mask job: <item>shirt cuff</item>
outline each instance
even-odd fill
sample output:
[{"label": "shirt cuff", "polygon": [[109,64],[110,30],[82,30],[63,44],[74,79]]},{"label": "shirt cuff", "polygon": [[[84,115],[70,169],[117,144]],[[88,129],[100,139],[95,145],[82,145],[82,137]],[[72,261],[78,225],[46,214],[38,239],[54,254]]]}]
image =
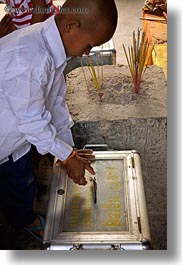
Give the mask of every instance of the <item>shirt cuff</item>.
[{"label": "shirt cuff", "polygon": [[60,138],[69,145],[72,146],[74,146],[74,143],[71,131],[70,130],[68,131],[63,132],[60,134]]},{"label": "shirt cuff", "polygon": [[57,157],[59,160],[63,161],[70,155],[73,150],[72,146],[68,145],[67,143],[62,140],[58,138],[56,138],[54,144],[51,149],[50,152],[53,156]]}]

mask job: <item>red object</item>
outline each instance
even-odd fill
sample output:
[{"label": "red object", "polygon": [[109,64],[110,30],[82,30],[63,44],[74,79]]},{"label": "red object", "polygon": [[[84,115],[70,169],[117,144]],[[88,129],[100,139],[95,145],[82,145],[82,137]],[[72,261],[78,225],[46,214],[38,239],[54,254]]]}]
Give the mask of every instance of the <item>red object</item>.
[{"label": "red object", "polygon": [[164,10],[163,12],[163,15],[166,20],[167,20],[167,14]]},{"label": "red object", "polygon": [[102,101],[102,98],[104,94],[102,92],[98,92],[99,100]]},{"label": "red object", "polygon": [[52,3],[52,5],[54,8],[55,13],[56,15],[59,14],[59,8],[55,5]]}]

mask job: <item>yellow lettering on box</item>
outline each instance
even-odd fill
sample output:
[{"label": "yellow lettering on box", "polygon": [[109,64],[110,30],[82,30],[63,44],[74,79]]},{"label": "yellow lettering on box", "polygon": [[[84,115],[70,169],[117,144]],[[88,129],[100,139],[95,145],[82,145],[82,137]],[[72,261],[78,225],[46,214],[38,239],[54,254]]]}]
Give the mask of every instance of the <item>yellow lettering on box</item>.
[{"label": "yellow lettering on box", "polygon": [[106,220],[103,222],[103,226],[112,227],[120,227],[121,225],[121,221],[119,220],[112,220],[108,219],[110,220]]}]

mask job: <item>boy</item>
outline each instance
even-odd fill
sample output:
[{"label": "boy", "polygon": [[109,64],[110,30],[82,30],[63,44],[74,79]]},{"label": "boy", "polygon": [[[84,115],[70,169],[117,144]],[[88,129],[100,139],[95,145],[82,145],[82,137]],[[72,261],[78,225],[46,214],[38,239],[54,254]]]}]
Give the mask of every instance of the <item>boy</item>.
[{"label": "boy", "polygon": [[[52,16],[54,9],[56,13],[56,7],[53,5],[52,0],[21,0],[4,0],[0,2],[2,2],[6,4],[5,10],[9,11],[9,13],[4,16],[0,22],[0,37],[2,37],[8,34],[17,29],[25,27],[35,23],[45,21],[43,20],[47,19],[51,14]],[[36,9],[42,9],[42,12],[36,12]]]},{"label": "boy", "polygon": [[33,201],[35,196],[36,186],[36,181],[32,169],[30,158],[30,150],[31,144],[35,146],[40,154],[45,154],[49,153],[58,158],[60,162],[64,165],[70,178],[77,184],[82,185],[86,185],[85,170],[88,170],[91,174],[95,174],[89,160],[78,155],[73,148],[74,145],[70,128],[73,124],[65,102],[66,87],[63,74],[67,59],[72,56],[81,56],[89,53],[92,47],[101,45],[109,40],[114,34],[117,24],[117,10],[114,0],[87,0],[66,0],[59,15],[51,17],[42,23],[38,23],[29,27],[13,33],[0,40],[0,119],[0,204],[7,218],[11,224],[20,227],[25,227],[29,232],[42,236],[43,230],[43,221],[39,216],[35,216],[33,209]]}]

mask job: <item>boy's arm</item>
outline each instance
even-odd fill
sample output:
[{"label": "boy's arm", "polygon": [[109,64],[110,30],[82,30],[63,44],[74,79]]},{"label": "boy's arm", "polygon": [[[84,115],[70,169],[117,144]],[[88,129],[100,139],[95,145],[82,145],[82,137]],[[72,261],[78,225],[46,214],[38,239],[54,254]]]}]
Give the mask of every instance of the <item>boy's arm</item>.
[{"label": "boy's arm", "polygon": [[[63,74],[62,77],[57,80],[58,82],[54,83],[54,87],[59,86],[60,90],[55,104],[53,107],[51,114],[52,118],[51,120],[55,127],[57,132],[57,136],[68,144],[73,147],[74,145],[71,129],[74,123],[73,122],[65,101],[66,89],[66,85],[65,80]],[[93,169],[90,164],[90,160],[89,159],[94,157],[92,154],[92,150],[88,150],[84,149],[86,150],[74,150],[72,154],[65,160],[67,161],[65,165],[68,174],[70,178],[72,178],[75,183],[81,185],[86,185],[87,182],[85,178],[85,169],[89,171],[91,174],[95,174]],[[57,166],[63,163],[59,160],[58,159]]]},{"label": "boy's arm", "polygon": [[[31,1],[33,6],[33,11],[31,24],[38,23],[36,22],[41,22],[47,19],[48,18],[48,14],[46,12],[47,5],[45,0],[33,0]],[[42,12],[37,12],[37,11],[41,11]]]},{"label": "boy's arm", "polygon": [[56,101],[53,107],[52,108],[51,117],[52,115],[52,122],[54,125],[57,131],[57,134],[61,136],[62,139],[71,146],[74,146],[73,138],[72,135],[71,128],[74,124],[68,109],[65,98],[66,94],[66,85],[65,80],[63,74],[61,78],[60,75],[58,79],[54,84],[54,88],[59,90]]},{"label": "boy's arm", "polygon": [[12,19],[11,15],[7,14],[2,18],[2,20],[0,22],[0,38],[4,37],[5,36],[15,30],[16,30],[16,28],[13,23],[12,20]]},{"label": "boy's arm", "polygon": [[[9,80],[8,89],[7,87],[8,102],[13,112],[16,117],[18,130],[27,141],[35,146],[40,154],[50,153],[61,161],[66,161],[65,165],[69,176],[76,183],[81,185],[85,185],[87,183],[85,179],[85,170],[88,170],[91,174],[95,174],[93,170],[88,159],[85,159],[77,155],[73,156],[67,161],[67,158],[69,157],[73,150],[72,146],[65,141],[64,137],[57,131],[56,124],[52,122],[52,115],[53,113],[46,109],[45,92],[45,87],[42,87],[37,69],[33,69],[29,70],[21,68],[17,74],[17,78]],[[64,118],[66,114],[61,111],[60,116],[60,120],[65,121],[67,120]]]}]

